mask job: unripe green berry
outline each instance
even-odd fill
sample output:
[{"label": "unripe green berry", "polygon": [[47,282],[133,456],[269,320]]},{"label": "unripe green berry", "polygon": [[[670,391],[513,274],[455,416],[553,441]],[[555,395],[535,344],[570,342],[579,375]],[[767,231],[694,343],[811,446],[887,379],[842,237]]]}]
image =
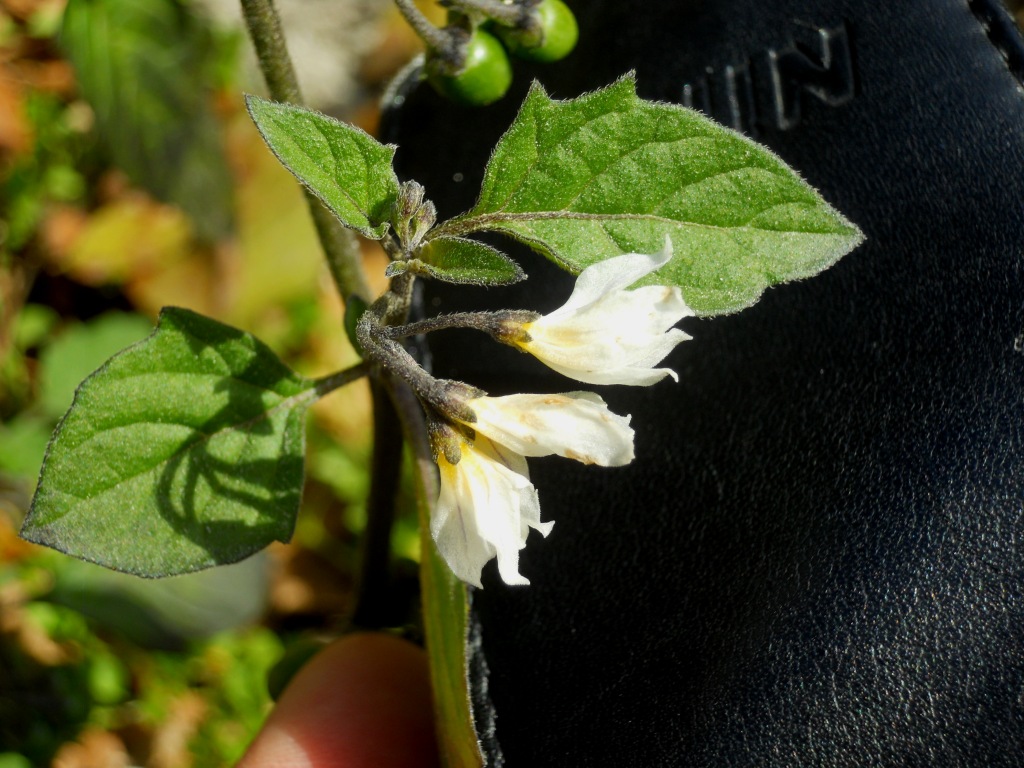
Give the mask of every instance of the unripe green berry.
[{"label": "unripe green berry", "polygon": [[449,75],[442,60],[429,58],[426,65],[427,79],[438,92],[460,103],[475,106],[485,106],[502,98],[508,90],[512,81],[512,68],[505,50],[497,39],[487,32],[477,28],[467,42],[465,61],[462,70]]},{"label": "unripe green berry", "polygon": [[543,0],[534,10],[535,17],[539,23],[531,29],[524,29],[516,27],[501,27],[497,29],[498,34],[513,55],[526,60],[546,63],[560,60],[569,54],[575,47],[578,37],[578,26],[572,11],[560,0]]}]

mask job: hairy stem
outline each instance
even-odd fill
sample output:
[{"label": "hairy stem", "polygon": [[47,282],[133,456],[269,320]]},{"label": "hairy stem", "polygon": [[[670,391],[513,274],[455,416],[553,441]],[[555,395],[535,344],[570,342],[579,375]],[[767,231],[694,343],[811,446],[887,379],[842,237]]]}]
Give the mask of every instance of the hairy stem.
[{"label": "hairy stem", "polygon": [[413,469],[429,506],[438,493],[437,472],[430,445],[424,412],[415,394],[409,386],[400,381],[393,381],[389,392],[404,436],[411,449],[413,461]]},{"label": "hairy stem", "polygon": [[373,444],[372,475],[373,480],[368,501],[367,525],[363,533],[361,564],[355,607],[351,620],[354,625],[367,629],[378,629],[395,623],[389,608],[392,577],[390,566],[391,534],[394,522],[403,444],[400,423],[395,409],[382,384],[374,382],[372,386],[374,440]]},{"label": "hairy stem", "polygon": [[316,390],[318,397],[322,397],[363,377],[369,373],[369,365],[365,362],[361,362],[351,367],[321,378],[316,381]]},{"label": "hairy stem", "polygon": [[516,2],[506,3],[499,0],[449,0],[450,5],[465,12],[476,12],[505,26],[516,26],[526,23],[530,17],[530,8],[537,3]]},{"label": "hairy stem", "polygon": [[433,25],[415,5],[413,0],[394,0],[398,9],[410,26],[421,39],[429,50],[437,54],[446,55],[452,46],[452,36]]},{"label": "hairy stem", "polygon": [[521,324],[534,321],[541,317],[538,313],[526,310],[511,310],[492,312],[465,312],[443,315],[403,325],[391,326],[381,329],[386,338],[397,339],[453,328],[466,328],[486,332],[497,338],[507,335],[506,329],[509,324]]},{"label": "hairy stem", "polygon": [[[271,98],[280,102],[300,105],[304,102],[286,45],[280,21],[272,0],[241,0],[243,13]],[[306,200],[333,278],[343,299],[354,294],[368,302],[372,296],[362,266],[357,240],[314,195],[306,191]]]},{"label": "hairy stem", "polygon": [[476,417],[466,400],[482,395],[482,391],[461,382],[437,379],[427,373],[400,343],[388,336],[387,329],[373,307],[362,315],[356,327],[357,339],[366,357],[393,376],[403,380],[412,388],[418,398],[431,406],[447,417],[467,423],[475,421]]}]

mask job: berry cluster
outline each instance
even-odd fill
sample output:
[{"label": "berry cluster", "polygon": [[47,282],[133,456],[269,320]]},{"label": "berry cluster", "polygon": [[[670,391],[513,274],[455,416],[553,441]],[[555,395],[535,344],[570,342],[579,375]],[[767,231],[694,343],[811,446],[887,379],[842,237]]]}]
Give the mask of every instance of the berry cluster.
[{"label": "berry cluster", "polygon": [[396,0],[399,7],[428,47],[424,69],[426,78],[439,93],[460,103],[482,107],[501,99],[509,89],[513,76],[509,53],[521,59],[537,62],[553,62],[562,59],[574,49],[578,36],[577,22],[571,10],[560,0],[441,0],[449,8],[447,25],[441,30],[430,25],[408,0]]}]

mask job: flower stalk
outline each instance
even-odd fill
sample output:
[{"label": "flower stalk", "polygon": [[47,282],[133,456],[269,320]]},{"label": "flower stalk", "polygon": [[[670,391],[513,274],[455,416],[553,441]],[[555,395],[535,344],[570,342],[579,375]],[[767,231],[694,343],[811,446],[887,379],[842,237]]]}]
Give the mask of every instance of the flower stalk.
[{"label": "flower stalk", "polygon": [[457,26],[441,29],[433,25],[416,6],[413,0],[393,0],[399,11],[429,51],[447,63],[454,70],[458,70],[464,65],[465,55],[465,43],[469,36]]},{"label": "flower stalk", "polygon": [[447,417],[470,423],[476,418],[465,404],[468,399],[480,395],[480,391],[461,382],[437,379],[428,374],[400,343],[389,337],[388,327],[383,324],[379,313],[387,311],[386,295],[362,315],[356,326],[357,339],[367,358],[389,373],[405,381],[412,389],[422,402]]},{"label": "flower stalk", "polygon": [[505,26],[527,26],[531,18],[530,10],[538,4],[541,0],[513,0],[513,2],[502,2],[502,0],[446,0],[446,4],[468,15],[472,14],[493,20]]},{"label": "flower stalk", "polygon": [[519,329],[524,325],[540,318],[539,313],[525,310],[507,310],[492,312],[471,312],[453,313],[398,326],[389,326],[382,331],[391,339],[400,339],[452,328],[461,328],[477,330],[487,333],[496,339],[505,343],[513,343],[508,339],[521,337]]}]

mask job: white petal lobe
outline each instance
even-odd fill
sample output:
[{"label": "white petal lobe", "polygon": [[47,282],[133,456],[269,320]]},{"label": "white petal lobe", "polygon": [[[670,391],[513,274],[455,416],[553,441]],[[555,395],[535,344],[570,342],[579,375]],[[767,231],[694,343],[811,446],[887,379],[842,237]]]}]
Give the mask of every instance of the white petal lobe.
[{"label": "white petal lobe", "polygon": [[691,337],[672,327],[682,318],[694,314],[684,302],[679,287],[648,286],[626,291],[628,286],[665,264],[671,258],[671,245],[668,241],[663,252],[655,255],[628,254],[596,264],[581,272],[572,295],[562,308],[523,326],[530,340],[519,343],[522,348],[561,374],[587,383],[606,384],[648,385],[674,374],[667,369],[653,369],[676,345]]},{"label": "white petal lobe", "polygon": [[634,458],[633,442],[635,433],[629,426],[629,418],[612,413],[601,398],[592,393],[575,392],[555,395],[522,394],[503,397],[480,397],[468,402],[478,419],[472,425],[479,433],[523,456],[559,455],[589,464],[616,466],[627,464]]},{"label": "white petal lobe", "polygon": [[[484,566],[492,558],[497,557],[500,576],[509,585],[522,585],[530,582],[518,572],[518,553],[525,545],[531,526],[547,537],[553,523],[541,523],[539,501],[536,490],[527,477],[509,466],[510,453],[492,444],[485,438],[479,438],[473,444],[463,443],[462,458],[456,465],[449,464],[442,454],[439,458],[441,484],[439,496],[432,513],[431,532],[439,552],[459,579],[481,588],[480,574]],[[525,468],[525,459],[518,455],[510,462]]]}]

